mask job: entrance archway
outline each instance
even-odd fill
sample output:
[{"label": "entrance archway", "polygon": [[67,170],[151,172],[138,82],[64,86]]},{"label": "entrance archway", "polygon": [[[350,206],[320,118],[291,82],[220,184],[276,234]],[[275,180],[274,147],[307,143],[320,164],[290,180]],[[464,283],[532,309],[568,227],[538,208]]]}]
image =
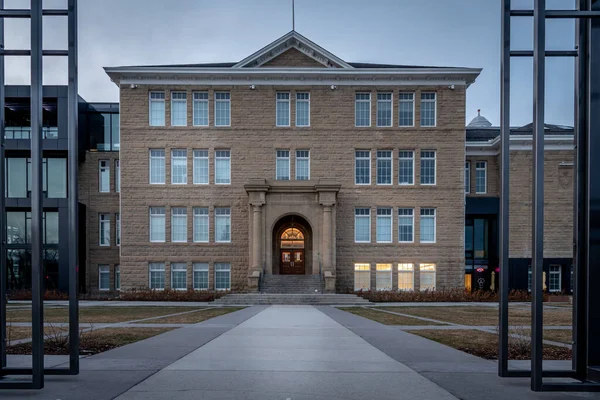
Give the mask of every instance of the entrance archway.
[{"label": "entrance archway", "polygon": [[289,215],[280,219],[275,225],[273,229],[273,274],[292,275],[312,274],[312,230],[309,223],[302,217],[295,215]]}]

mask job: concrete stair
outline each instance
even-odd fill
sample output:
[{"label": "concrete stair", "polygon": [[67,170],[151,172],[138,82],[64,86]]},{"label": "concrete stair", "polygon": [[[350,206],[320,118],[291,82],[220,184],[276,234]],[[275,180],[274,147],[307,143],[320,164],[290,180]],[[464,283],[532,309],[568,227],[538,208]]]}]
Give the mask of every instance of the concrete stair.
[{"label": "concrete stair", "polygon": [[287,294],[277,293],[273,294],[263,293],[246,293],[244,294],[229,294],[214,301],[213,305],[329,305],[356,306],[372,304],[368,300],[353,294]]},{"label": "concrete stair", "polygon": [[324,292],[324,283],[320,275],[264,275],[259,288],[260,293],[273,294],[319,294]]}]

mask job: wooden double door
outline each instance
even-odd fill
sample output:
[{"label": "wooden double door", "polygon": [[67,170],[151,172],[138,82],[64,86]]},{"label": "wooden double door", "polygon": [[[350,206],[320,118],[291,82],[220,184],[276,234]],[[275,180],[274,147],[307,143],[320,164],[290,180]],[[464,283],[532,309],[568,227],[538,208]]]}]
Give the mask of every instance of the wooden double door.
[{"label": "wooden double door", "polygon": [[305,270],[304,249],[281,249],[281,274],[305,274]]}]

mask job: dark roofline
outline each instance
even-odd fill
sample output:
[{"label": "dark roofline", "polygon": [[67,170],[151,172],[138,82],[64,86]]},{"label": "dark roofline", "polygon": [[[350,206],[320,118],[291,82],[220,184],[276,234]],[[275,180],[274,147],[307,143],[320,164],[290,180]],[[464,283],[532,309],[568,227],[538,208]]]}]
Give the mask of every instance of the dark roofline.
[{"label": "dark roofline", "polygon": [[[146,68],[144,67],[153,68],[224,68],[226,69],[231,68],[238,63],[236,62],[223,62],[219,63],[209,63],[187,64],[173,64],[151,65],[120,66],[110,68]],[[357,69],[385,69],[387,68],[392,69],[401,68],[418,69],[422,68],[439,69],[451,68],[456,69],[460,69],[464,68],[466,70],[471,69],[467,67],[455,67],[433,66],[404,65],[396,64],[363,63],[348,62],[346,63]]]}]

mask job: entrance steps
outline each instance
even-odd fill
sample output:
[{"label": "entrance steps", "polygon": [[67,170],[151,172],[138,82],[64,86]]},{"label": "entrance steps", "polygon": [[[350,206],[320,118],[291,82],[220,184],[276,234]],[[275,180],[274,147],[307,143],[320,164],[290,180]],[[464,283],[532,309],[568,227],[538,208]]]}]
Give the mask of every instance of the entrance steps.
[{"label": "entrance steps", "polygon": [[353,294],[281,294],[253,293],[248,293],[244,294],[229,294],[214,301],[213,305],[331,305],[354,306],[366,305],[371,304],[368,300]]},{"label": "entrance steps", "polygon": [[259,288],[260,293],[273,294],[319,294],[324,292],[324,283],[322,277],[319,275],[268,275],[264,275]]}]

